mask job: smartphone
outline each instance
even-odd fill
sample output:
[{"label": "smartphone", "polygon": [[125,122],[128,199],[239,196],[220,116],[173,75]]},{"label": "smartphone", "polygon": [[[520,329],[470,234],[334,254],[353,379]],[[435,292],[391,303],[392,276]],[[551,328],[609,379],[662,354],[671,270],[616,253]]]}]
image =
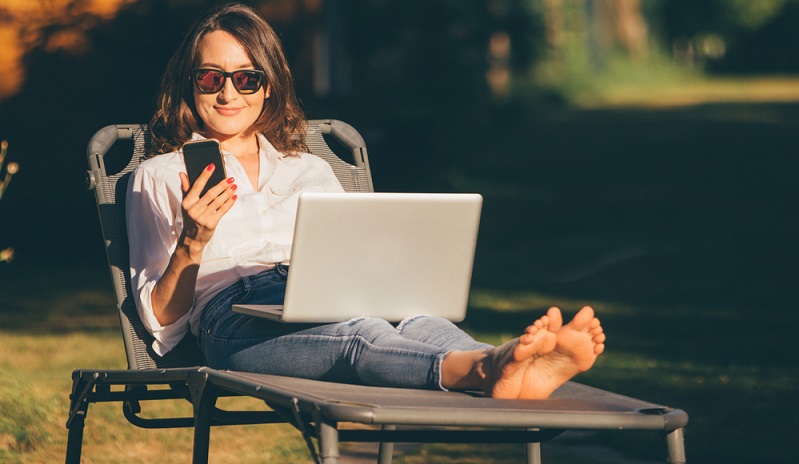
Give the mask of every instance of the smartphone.
[{"label": "smartphone", "polygon": [[215,168],[210,178],[201,192],[201,196],[205,194],[210,188],[216,185],[227,177],[219,142],[214,139],[205,139],[203,140],[194,140],[186,142],[182,147],[184,160],[190,184],[193,185],[202,172],[206,169],[209,164],[213,164]]}]

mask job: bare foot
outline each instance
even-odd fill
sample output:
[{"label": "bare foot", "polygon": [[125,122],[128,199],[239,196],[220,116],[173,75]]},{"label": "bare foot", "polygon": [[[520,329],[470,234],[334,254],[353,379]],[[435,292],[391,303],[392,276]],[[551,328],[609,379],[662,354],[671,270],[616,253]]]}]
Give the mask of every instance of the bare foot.
[{"label": "bare foot", "polygon": [[558,332],[561,328],[562,318],[559,308],[551,308],[546,315],[542,317],[526,328],[525,333],[516,339],[510,341],[488,352],[485,357],[479,364],[478,369],[485,382],[483,389],[486,393],[495,398],[515,399],[520,397],[523,393],[524,385],[527,381],[527,371],[533,363],[537,360],[550,354],[556,347],[558,340]]},{"label": "bare foot", "polygon": [[[577,374],[586,371],[592,367],[596,359],[604,350],[605,335],[599,321],[594,315],[593,309],[587,306],[581,309],[570,322],[557,331],[557,341],[554,349],[531,360],[525,369],[518,398],[525,399],[540,399],[547,398],[554,390]],[[558,308],[551,308],[550,314]]]}]

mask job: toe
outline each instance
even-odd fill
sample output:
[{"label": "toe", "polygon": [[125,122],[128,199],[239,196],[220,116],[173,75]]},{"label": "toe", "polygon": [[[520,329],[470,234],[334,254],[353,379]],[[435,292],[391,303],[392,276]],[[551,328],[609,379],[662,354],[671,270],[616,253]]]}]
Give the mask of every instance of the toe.
[{"label": "toe", "polygon": [[551,307],[547,312],[546,317],[548,317],[548,330],[555,332],[559,331],[562,326],[562,314],[559,308],[555,307]]},{"label": "toe", "polygon": [[543,328],[549,325],[550,321],[548,316],[546,315],[545,315],[540,318],[534,322],[534,326],[535,325],[540,328]]},{"label": "toe", "polygon": [[603,353],[605,348],[605,345],[603,344],[596,344],[594,348],[594,353],[597,355],[599,355]]},{"label": "toe", "polygon": [[572,329],[577,330],[582,330],[589,327],[590,322],[594,320],[594,313],[593,309],[589,306],[585,306],[578,312],[568,324]]}]

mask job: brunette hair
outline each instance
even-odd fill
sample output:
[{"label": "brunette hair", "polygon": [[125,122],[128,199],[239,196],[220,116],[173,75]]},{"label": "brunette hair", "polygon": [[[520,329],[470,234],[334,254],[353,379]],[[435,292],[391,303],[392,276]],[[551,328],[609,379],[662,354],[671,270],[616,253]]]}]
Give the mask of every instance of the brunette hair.
[{"label": "brunette hair", "polygon": [[272,28],[250,7],[235,3],[231,3],[213,9],[193,25],[169,61],[163,77],[157,103],[157,110],[151,121],[153,154],[175,151],[191,137],[192,132],[202,132],[204,125],[196,110],[191,72],[197,61],[199,45],[205,35],[216,30],[223,30],[237,39],[248,53],[254,67],[265,72],[266,82],[270,87],[270,97],[264,101],[264,109],[250,130],[263,133],[276,149],[290,156],[306,150],[304,143],[305,117],[294,93],[293,80],[278,37]]}]

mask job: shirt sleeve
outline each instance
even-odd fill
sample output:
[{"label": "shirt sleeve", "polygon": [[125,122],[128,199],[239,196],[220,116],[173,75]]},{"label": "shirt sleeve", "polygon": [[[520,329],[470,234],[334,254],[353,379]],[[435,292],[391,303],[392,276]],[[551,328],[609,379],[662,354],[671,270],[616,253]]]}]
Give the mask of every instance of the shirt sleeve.
[{"label": "shirt sleeve", "polygon": [[[189,329],[189,317],[191,310],[175,322],[165,326],[160,324],[154,314],[151,297],[155,285],[163,274],[175,249],[182,222],[180,215],[180,201],[182,195],[178,173],[167,170],[160,176],[140,167],[133,172],[128,187],[126,202],[127,227],[129,246],[131,285],[137,309],[144,326],[155,338],[152,347],[158,355],[163,356],[178,344]],[[158,177],[170,177],[169,181]]]}]

